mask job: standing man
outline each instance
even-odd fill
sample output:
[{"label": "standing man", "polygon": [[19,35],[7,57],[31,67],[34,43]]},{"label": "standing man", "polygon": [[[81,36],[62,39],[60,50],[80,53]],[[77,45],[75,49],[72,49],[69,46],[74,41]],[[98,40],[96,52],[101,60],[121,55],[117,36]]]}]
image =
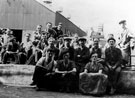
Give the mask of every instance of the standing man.
[{"label": "standing man", "polygon": [[56,48],[54,44],[55,40],[53,37],[50,37],[48,40],[48,46],[44,48],[42,56],[46,56],[47,53],[46,53],[49,49],[53,50],[55,55],[54,56],[54,60],[58,60],[59,50],[60,49]]},{"label": "standing man", "polygon": [[74,51],[73,47],[70,46],[71,42],[72,39],[69,37],[64,37],[64,47],[61,48],[59,54],[59,60],[63,59],[63,55],[66,53],[69,53],[70,56],[69,59],[72,60],[74,59]]},{"label": "standing man", "polygon": [[115,42],[117,41],[113,38],[109,38],[108,40],[109,46],[105,51],[105,61],[106,65],[105,68],[106,74],[108,75],[109,85],[110,89],[111,87],[110,92],[110,94],[113,94],[114,93],[116,89],[119,76],[121,69],[121,65],[122,57],[121,50],[120,49],[115,47]]},{"label": "standing man", "polygon": [[94,39],[93,41],[93,45],[91,49],[90,47],[90,56],[95,53],[99,54],[98,55],[98,58],[101,58],[102,54],[102,50],[103,49],[99,48],[99,40],[98,39]]},{"label": "standing man", "polygon": [[130,42],[131,38],[135,37],[134,36],[129,30],[126,26],[126,20],[123,20],[118,23],[121,25],[121,26],[123,30],[119,38],[119,43],[118,44],[121,49],[124,63],[124,66],[126,63],[128,67],[130,63],[130,53],[131,55],[130,46]]},{"label": "standing man", "polygon": [[83,38],[79,38],[78,42],[79,40],[79,48],[75,49],[74,57],[75,63],[76,61],[77,70],[79,73],[83,71],[86,64],[88,63],[90,55],[89,49],[86,47],[85,42],[86,44],[86,39],[82,37]]}]

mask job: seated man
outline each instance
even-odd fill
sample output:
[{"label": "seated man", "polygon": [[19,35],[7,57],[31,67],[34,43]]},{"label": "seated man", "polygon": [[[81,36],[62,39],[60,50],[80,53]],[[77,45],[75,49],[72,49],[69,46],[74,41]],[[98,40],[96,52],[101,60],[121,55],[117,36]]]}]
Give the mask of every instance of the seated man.
[{"label": "seated man", "polygon": [[56,67],[55,72],[55,74],[56,72],[55,77],[57,77],[57,81],[56,79],[57,83],[57,86],[60,88],[57,88],[63,91],[69,92],[69,91],[73,92],[71,91],[75,91],[76,87],[76,85],[75,85],[78,80],[77,80],[76,76],[76,72],[75,63],[74,62],[69,60],[69,53],[67,53],[63,55],[63,60],[58,61]]},{"label": "seated man", "polygon": [[105,69],[107,76],[108,74],[109,85],[111,89],[110,94],[113,94],[114,93],[116,89],[119,76],[121,69],[122,54],[120,49],[115,47],[115,42],[116,42],[114,38],[109,38],[108,40],[109,46],[110,47],[105,50],[105,62],[106,64]]},{"label": "seated man", "polygon": [[50,49],[47,51],[47,53],[45,57],[41,57],[39,61],[37,62],[33,76],[33,83],[32,81],[31,85],[35,85],[37,86],[37,90],[41,90],[41,88],[43,88],[52,89],[50,88],[54,89],[55,87],[54,88],[55,84],[54,86],[53,76],[55,69],[54,69],[56,65],[56,61],[54,59],[54,51]]},{"label": "seated man", "polygon": [[102,94],[106,92],[107,80],[107,75],[103,74],[103,68],[102,64],[98,63],[98,55],[97,53],[93,53],[92,55],[91,53],[91,58],[89,62],[86,64],[85,69],[83,73],[80,73],[80,75],[79,79],[80,77],[79,81],[80,79],[79,85],[81,92],[85,94],[92,94],[96,95],[95,94],[97,95]]},{"label": "seated man", "polygon": [[36,65],[36,64],[38,61],[42,56],[42,52],[37,46],[39,42],[40,41],[33,41],[32,45],[33,43],[32,49],[32,53],[28,60],[27,59],[27,64],[30,65]]},{"label": "seated man", "polygon": [[4,54],[3,59],[3,63],[6,64],[9,58],[14,59],[16,64],[17,62],[18,64],[18,54],[19,46],[17,42],[16,43],[16,38],[14,37],[12,37],[8,43],[6,48],[6,52]]},{"label": "seated man", "polygon": [[24,41],[20,44],[19,53],[19,62],[17,63],[21,64],[25,64],[27,60],[28,60],[32,53],[32,42],[30,38],[31,36],[30,32],[29,34],[28,32],[25,36],[25,40],[22,40]]}]

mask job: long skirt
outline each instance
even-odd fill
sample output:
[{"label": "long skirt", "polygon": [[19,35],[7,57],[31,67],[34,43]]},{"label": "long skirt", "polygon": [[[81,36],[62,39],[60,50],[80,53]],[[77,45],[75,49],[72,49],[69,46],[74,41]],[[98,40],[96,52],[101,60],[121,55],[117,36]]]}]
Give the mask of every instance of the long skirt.
[{"label": "long skirt", "polygon": [[89,73],[81,73],[79,77],[79,88],[82,93],[87,94],[91,94],[95,95],[104,94],[106,92],[107,82],[107,75],[103,74],[97,74],[91,73],[93,74]]}]

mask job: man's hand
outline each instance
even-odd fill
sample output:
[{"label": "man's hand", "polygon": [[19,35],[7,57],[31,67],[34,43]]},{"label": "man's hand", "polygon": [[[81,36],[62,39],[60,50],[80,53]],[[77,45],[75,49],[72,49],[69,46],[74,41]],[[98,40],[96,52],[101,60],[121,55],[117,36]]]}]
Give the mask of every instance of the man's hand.
[{"label": "man's hand", "polygon": [[77,55],[77,57],[80,57],[80,55]]}]

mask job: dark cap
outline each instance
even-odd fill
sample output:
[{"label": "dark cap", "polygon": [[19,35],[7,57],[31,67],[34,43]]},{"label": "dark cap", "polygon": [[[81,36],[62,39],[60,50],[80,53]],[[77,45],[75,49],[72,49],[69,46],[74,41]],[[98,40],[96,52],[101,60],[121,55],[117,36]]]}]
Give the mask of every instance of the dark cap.
[{"label": "dark cap", "polygon": [[108,39],[107,42],[111,41],[109,40],[114,40],[116,43],[116,40],[112,37]]},{"label": "dark cap", "polygon": [[73,39],[70,37],[64,37],[64,42],[66,40],[67,41],[71,41]]},{"label": "dark cap", "polygon": [[80,41],[86,41],[86,38],[82,37],[81,37],[77,40]]},{"label": "dark cap", "polygon": [[122,24],[126,22],[126,20],[122,20],[118,23],[121,24]]}]

